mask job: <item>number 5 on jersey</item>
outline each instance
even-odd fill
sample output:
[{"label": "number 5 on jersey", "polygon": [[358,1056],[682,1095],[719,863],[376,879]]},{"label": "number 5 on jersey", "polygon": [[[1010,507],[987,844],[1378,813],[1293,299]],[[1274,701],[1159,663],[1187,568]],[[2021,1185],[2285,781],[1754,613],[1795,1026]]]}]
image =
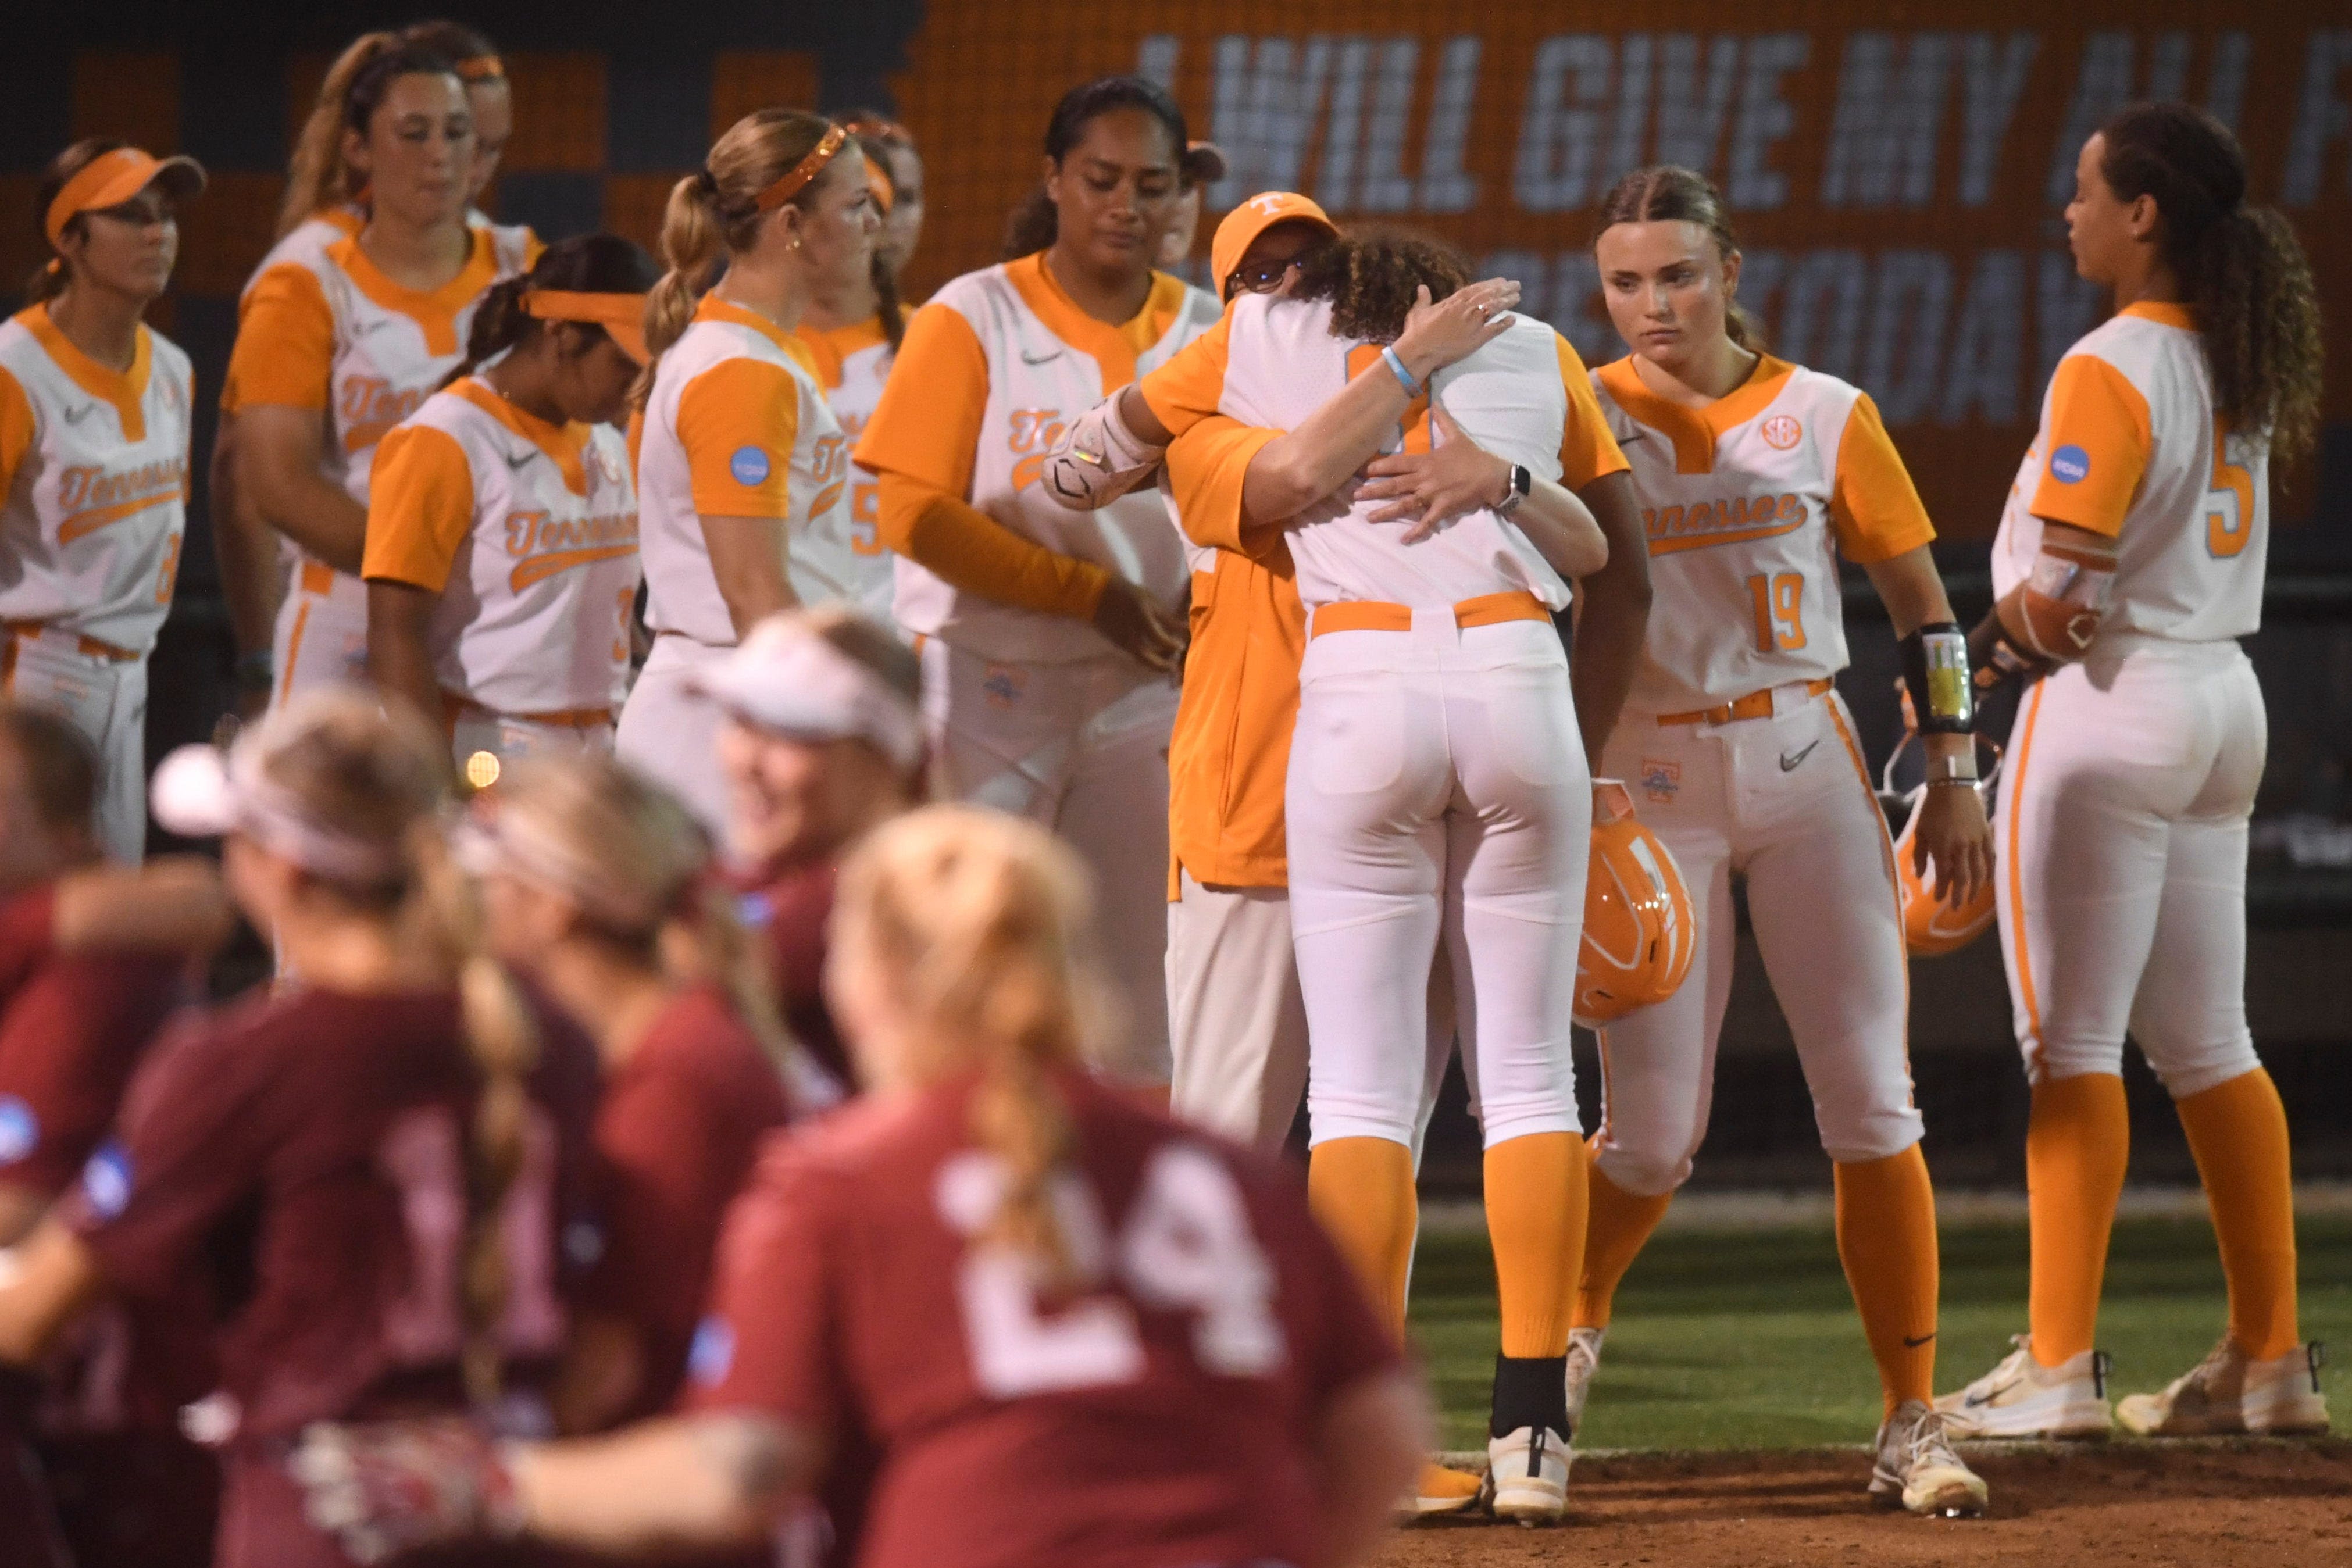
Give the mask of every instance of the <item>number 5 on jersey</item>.
[{"label": "number 5 on jersey", "polygon": [[1758,574],[1745,579],[1751,598],[1758,652],[1763,653],[1802,649],[1808,643],[1801,619],[1803,580],[1801,572],[1786,572],[1770,575]]},{"label": "number 5 on jersey", "polygon": [[2251,540],[2255,509],[2252,476],[2247,467],[2231,460],[2231,439],[2223,423],[2216,420],[2212,483],[2204,498],[2209,554],[2217,559],[2229,559],[2242,553]]},{"label": "number 5 on jersey", "polygon": [[[1194,1313],[1190,1343],[1196,1364],[1212,1376],[1255,1377],[1273,1374],[1286,1359],[1285,1335],[1271,1309],[1276,1276],[1252,1232],[1241,1192],[1225,1167],[1200,1147],[1174,1144],[1155,1153],[1146,1168],[1140,1190],[1106,1257],[1102,1216],[1093,1192],[1074,1178],[1059,1185],[1052,1197],[1080,1275],[1108,1281],[1094,1292],[1049,1312],[1042,1306],[1031,1260],[1000,1245],[976,1239],[964,1255],[958,1283],[975,1381],[984,1393],[1001,1399],[1131,1382],[1143,1376],[1147,1363],[1136,1308]],[[951,1228],[976,1239],[992,1221],[1003,1191],[1003,1167],[994,1155],[966,1153],[940,1169],[936,1191],[939,1207]]]}]

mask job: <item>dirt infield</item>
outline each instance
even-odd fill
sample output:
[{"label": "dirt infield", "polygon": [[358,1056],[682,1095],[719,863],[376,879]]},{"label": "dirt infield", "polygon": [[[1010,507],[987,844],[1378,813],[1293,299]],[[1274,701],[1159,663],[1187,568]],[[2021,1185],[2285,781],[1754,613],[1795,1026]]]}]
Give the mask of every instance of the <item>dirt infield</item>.
[{"label": "dirt infield", "polygon": [[1606,1456],[1580,1459],[1572,1474],[1570,1520],[1557,1530],[1529,1531],[1484,1521],[1427,1524],[1402,1531],[1380,1560],[1382,1568],[1493,1568],[1503,1564],[1573,1563],[1580,1568],[1694,1568],[1699,1565],[1826,1564],[1856,1568],[2045,1564],[2074,1568],[2195,1564],[2200,1568],[2305,1568],[2352,1563],[2352,1440],[1976,1447],[1969,1458],[1992,1488],[1992,1512],[1983,1521],[1926,1521],[1876,1510],[1865,1493],[1869,1459],[1858,1450]]}]

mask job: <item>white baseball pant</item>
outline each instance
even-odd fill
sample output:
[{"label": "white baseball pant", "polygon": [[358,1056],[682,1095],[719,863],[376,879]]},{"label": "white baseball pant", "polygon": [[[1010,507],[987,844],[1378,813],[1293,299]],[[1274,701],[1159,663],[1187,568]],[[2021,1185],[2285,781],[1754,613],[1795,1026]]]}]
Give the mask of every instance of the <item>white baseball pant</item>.
[{"label": "white baseball pant", "polygon": [[2252,665],[2233,641],[2183,644],[2151,638],[2100,638],[2088,660],[2057,669],[2025,694],[1996,812],[1998,916],[2018,1039],[2032,1082],[2120,1071],[2127,1030],[2176,1099],[2214,1087],[2259,1067],[2244,1013],[2245,885],[2249,817],[2266,757],[2266,712]]},{"label": "white baseball pant", "polygon": [[[1180,897],[1169,905],[1166,966],[1173,1069],[1171,1108],[1182,1118],[1267,1152],[1278,1152],[1286,1139],[1306,1086],[1308,1069],[1308,1032],[1292,937],[1289,893],[1286,886],[1227,886],[1201,883],[1187,872],[1180,873]],[[1455,1041],[1451,966],[1441,960],[1431,967],[1423,1089],[1416,1120],[1416,1163]]]},{"label": "white baseball pant", "polygon": [[363,580],[308,562],[297,565],[278,609],[273,632],[274,706],[282,706],[295,695],[316,686],[365,685],[367,678],[367,591]]},{"label": "white baseball pant", "polygon": [[614,748],[620,759],[646,777],[665,787],[693,812],[717,842],[725,842],[729,808],[727,783],[718,761],[716,743],[723,715],[716,705],[689,687],[693,674],[727,658],[733,649],[705,644],[682,635],[658,636],[623,707],[614,732]]},{"label": "white baseball pant", "polygon": [[53,627],[13,631],[9,636],[7,693],[13,701],[51,709],[68,718],[90,742],[98,760],[94,831],[99,845],[109,857],[133,865],[142,861],[146,831],[146,785],[143,729],[147,703],[147,662],[84,650],[82,638],[70,631]]},{"label": "white baseball pant", "polygon": [[1311,638],[1301,669],[1301,700],[1287,777],[1286,818],[1295,945],[1310,1031],[1309,1107],[1312,1142],[1366,1135],[1413,1145],[1427,1073],[1428,977],[1442,939],[1451,966],[1460,1024],[1486,1146],[1531,1134],[1578,1131],[1570,1050],[1570,1019],[1591,821],[1591,788],[1559,638],[1549,622],[1512,622],[1460,630],[1451,608],[1416,611],[1411,631],[1342,631]]},{"label": "white baseball pant", "polygon": [[1674,996],[1601,1030],[1604,1112],[1595,1163],[1613,1185],[1638,1197],[1668,1194],[1686,1180],[1706,1129],[1718,1039],[1731,982],[1737,936],[1730,878],[1744,875],[1749,914],[1768,977],[1795,1040],[1825,1152],[1841,1164],[1874,1160],[1901,1153],[1922,1136],[1907,1062],[1908,961],[1898,908],[1892,844],[1845,708],[1834,692],[1815,697],[1795,682],[1774,691],[1773,715],[1722,723],[1659,724],[1656,715],[1627,713],[1607,746],[1604,767],[1637,789],[1639,817],[1673,852],[1695,906],[1697,945],[1687,977]]},{"label": "white baseball pant", "polygon": [[1178,695],[1175,681],[1125,658],[1055,664],[992,662],[928,636],[919,644],[935,778],[941,794],[1031,818],[1076,848],[1093,873],[1096,937],[1127,1015],[1108,1069],[1119,1078],[1144,1084],[1167,1084],[1171,1078],[1167,982],[1168,750]]}]

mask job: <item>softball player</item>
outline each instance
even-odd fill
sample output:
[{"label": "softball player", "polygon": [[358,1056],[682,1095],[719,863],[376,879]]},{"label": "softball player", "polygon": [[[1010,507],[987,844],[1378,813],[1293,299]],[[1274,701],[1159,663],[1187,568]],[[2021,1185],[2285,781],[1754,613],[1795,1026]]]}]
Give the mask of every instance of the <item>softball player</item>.
[{"label": "softball player", "polygon": [[1075,88],[1058,102],[1045,137],[1046,249],[952,280],[911,320],[897,370],[857,447],[857,464],[879,477],[882,540],[899,555],[893,611],[902,629],[919,635],[938,779],[949,793],[1035,817],[1075,844],[1096,873],[1107,955],[1129,1014],[1129,1041],[1117,1070],[1137,1082],[1165,1086],[1170,1074],[1165,973],[1166,756],[1178,693],[1172,674],[1182,631],[1174,608],[1186,580],[1181,538],[1158,499],[1130,497],[1097,511],[1068,512],[1037,481],[1065,423],[1171,356],[1217,319],[1217,302],[1150,265],[1172,209],[1185,136],[1181,113],[1163,90],[1131,78],[1107,78]]},{"label": "softball player", "polygon": [[2228,1329],[2211,1355],[2158,1393],[2124,1398],[2114,1416],[2141,1435],[2326,1430],[2315,1347],[2300,1343],[2287,1127],[2276,1090],[2253,1051],[2243,1009],[2246,833],[2267,743],[2262,691],[2236,640],[2259,627],[2267,544],[2270,459],[2307,451],[2315,423],[2323,346],[2309,267],[2282,215],[2245,204],[2246,162],[2231,133],[2200,110],[2166,104],[2125,110],[2084,143],[2066,217],[2079,275],[2111,291],[2116,313],[2059,361],[1993,546],[1996,611],[1976,635],[1990,675],[2029,677],[1996,824],[2005,864],[1995,892],[2016,1028],[2032,1094],[2027,1146],[2032,1247],[2030,1332],[1991,1373],[1940,1403],[1955,1430],[1979,1436],[2104,1434],[2111,1421],[2095,1333],[2109,1229],[2125,1175],[2129,1131],[2120,1069],[2127,1029],[2171,1093],[2203,1179],[2229,1289]]},{"label": "softball player", "polygon": [[644,333],[652,360],[631,435],[637,464],[642,555],[655,646],[624,707],[616,741],[621,755],[683,799],[715,836],[725,831],[726,787],[712,753],[720,711],[693,687],[696,672],[714,664],[763,616],[795,604],[812,562],[824,562],[824,580],[839,585],[853,579],[846,444],[794,329],[817,291],[865,272],[877,223],[865,162],[843,129],[813,114],[767,109],[741,119],[714,145],[702,171],[678,183],[670,194],[661,243],[669,268],[650,297]]},{"label": "softball player", "polygon": [[493,286],[476,312],[466,356],[446,385],[382,441],[374,466],[362,572],[370,590],[370,668],[379,686],[450,729],[455,757],[478,785],[495,777],[494,761],[537,749],[607,748],[627,675],[632,612],[638,581],[636,505],[625,440],[614,427],[646,357],[640,322],[656,268],[633,243],[598,235],[559,241],[524,275]]},{"label": "softball player", "polygon": [[[880,224],[867,269],[814,297],[798,331],[845,438],[853,447],[877,406],[893,361],[906,337],[906,316],[896,281],[920,226],[920,162],[909,135],[895,122],[862,116],[847,125],[866,162]],[[887,624],[896,581],[892,556],[879,539],[879,481],[860,470],[849,478],[849,545],[847,556],[832,564],[846,572],[844,581],[827,581],[823,562],[795,560],[795,591],[805,603],[838,598]],[[899,171],[908,175],[916,226],[911,233],[900,221]]]},{"label": "softball player", "polygon": [[1641,790],[1643,821],[1670,847],[1700,909],[1693,971],[1673,997],[1601,1030],[1606,1114],[1593,1145],[1591,1217],[1570,1357],[1570,1409],[1581,1409],[1618,1282],[1689,1172],[1704,1134],[1736,938],[1730,880],[1742,875],[1759,944],[1805,1069],[1823,1145],[1835,1163],[1839,1247],[1882,1377],[1885,1412],[1871,1490],[1920,1512],[1982,1511],[1986,1489],[1951,1450],[1930,1407],[1938,1267],[1935,1212],[1907,1068],[1907,966],[1891,843],[1833,675],[1846,664],[1836,557],[1862,563],[1894,619],[1929,757],[1929,798],[1916,837],[1956,901],[1989,873],[1988,831],[1974,784],[1964,647],[1927,549],[1934,530],[1868,397],[1839,380],[1764,355],[1734,303],[1739,256],[1717,193],[1691,171],[1664,166],[1628,174],[1608,195],[1596,247],[1606,305],[1631,353],[1593,376],[1642,502],[1654,598],[1646,651],[1603,768]]},{"label": "softball player", "polygon": [[177,248],[176,204],[203,190],[203,170],[184,156],[161,160],[116,141],[79,142],[54,160],[39,189],[37,215],[52,254],[27,290],[32,303],[0,327],[0,613],[7,639],[4,668],[11,697],[58,708],[89,737],[99,757],[97,832],[108,854],[135,862],[144,852],[146,661],[170,608],[185,526],[194,375],[185,352],[142,324],[143,310],[167,288]]},{"label": "softball player", "polygon": [[[350,83],[362,67],[381,51],[404,45],[444,56],[463,81],[476,136],[468,201],[478,201],[493,178],[513,126],[511,95],[502,62],[488,38],[458,24],[437,20],[359,38],[330,67],[312,113],[299,136],[280,208],[276,243],[240,292],[240,319],[258,281],[289,261],[314,267],[327,247],[356,235],[367,222],[367,173],[343,160],[344,104]],[[234,376],[225,377],[210,464],[209,506],[215,550],[236,648],[239,698],[249,716],[269,699],[272,685],[271,643],[286,580],[299,572],[300,550],[257,513],[240,486],[234,456],[238,398]],[[495,232],[503,245],[533,253],[537,245],[527,227],[499,228],[477,208],[470,208],[468,225]]]},{"label": "softball player", "polygon": [[366,177],[370,213],[362,230],[313,252],[302,246],[255,280],[246,299],[229,371],[236,408],[235,492],[302,551],[277,619],[272,654],[277,702],[311,685],[357,680],[365,669],[367,591],[360,577],[373,451],[384,434],[416,410],[461,357],[475,307],[490,284],[525,269],[537,249],[527,231],[475,229],[467,219],[475,138],[465,85],[446,57],[396,40],[378,46],[355,66],[334,106],[354,168]]}]

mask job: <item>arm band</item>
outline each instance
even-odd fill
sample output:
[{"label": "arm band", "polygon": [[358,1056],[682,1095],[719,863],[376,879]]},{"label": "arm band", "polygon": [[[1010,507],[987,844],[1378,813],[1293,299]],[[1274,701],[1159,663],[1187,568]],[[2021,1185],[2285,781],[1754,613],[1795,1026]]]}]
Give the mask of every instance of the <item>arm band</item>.
[{"label": "arm band", "polygon": [[1974,730],[1975,716],[1970,681],[1968,641],[1955,621],[1927,623],[1900,640],[1905,681],[1922,734],[1968,735]]},{"label": "arm band", "polygon": [[1120,413],[1120,393],[1115,392],[1073,422],[1046,457],[1042,490],[1059,505],[1073,510],[1097,510],[1137,487],[1157,472],[1166,449],[1147,443],[1129,428]]},{"label": "arm band", "polygon": [[1409,398],[1418,398],[1422,392],[1421,383],[1412,376],[1392,345],[1382,348],[1381,357],[1397,379]]}]

